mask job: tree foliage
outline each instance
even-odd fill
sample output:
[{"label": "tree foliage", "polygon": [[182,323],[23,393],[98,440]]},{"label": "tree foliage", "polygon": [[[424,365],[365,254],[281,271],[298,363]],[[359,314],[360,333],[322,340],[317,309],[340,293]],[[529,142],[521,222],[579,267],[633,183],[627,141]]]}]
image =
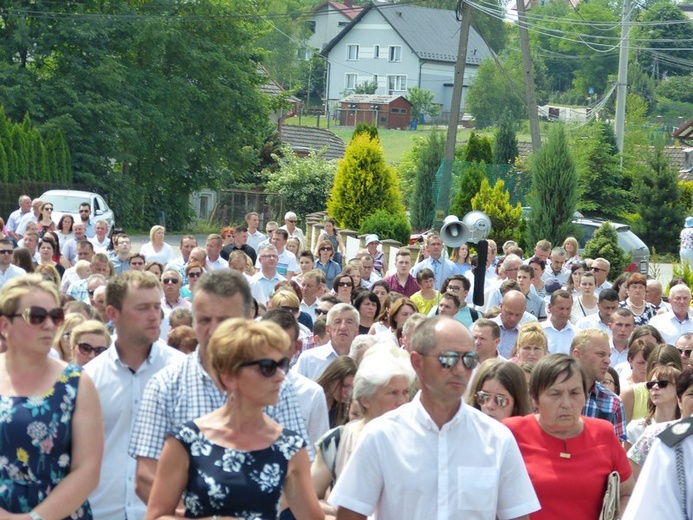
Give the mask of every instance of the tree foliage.
[{"label": "tree foliage", "polygon": [[461,220],[468,212],[472,211],[472,199],[479,191],[483,181],[487,180],[485,168],[485,163],[472,163],[468,164],[462,173],[460,179],[460,187],[456,197],[450,209],[451,213],[457,215]]},{"label": "tree foliage", "polygon": [[518,203],[514,208],[510,203],[510,197],[508,192],[504,186],[504,181],[499,179],[491,189],[488,179],[484,178],[479,191],[471,200],[472,209],[482,211],[490,218],[492,225],[492,230],[491,237],[499,243],[503,243],[508,240],[516,238],[516,232],[521,220],[522,212],[522,206]]},{"label": "tree foliage", "polygon": [[265,186],[268,191],[281,194],[290,202],[292,210],[301,218],[308,214],[324,210],[335,176],[337,166],[335,161],[325,159],[318,153],[312,152],[306,157],[297,157],[288,147],[284,152],[282,157],[277,157],[278,167],[274,170],[267,170],[264,175],[266,181]]},{"label": "tree foliage", "polygon": [[548,239],[552,244],[561,243],[566,237],[574,234],[574,227],[572,221],[578,200],[578,180],[575,165],[567,143],[565,132],[562,126],[553,126],[547,141],[534,156],[531,168],[533,189],[529,200],[531,207],[527,225],[528,243],[533,244],[542,239]]},{"label": "tree foliage", "polygon": [[386,164],[380,139],[371,139],[368,134],[362,133],[354,136],[347,148],[344,158],[339,163],[334,183],[328,201],[328,213],[334,217],[339,227],[357,230],[368,216],[378,210],[383,210],[395,214],[403,211],[400,192],[397,183],[397,178],[392,168]]},{"label": "tree foliage", "polygon": [[678,237],[681,223],[686,215],[686,208],[681,202],[681,191],[678,184],[678,176],[664,155],[663,144],[660,140],[657,144],[648,161],[649,170],[639,177],[635,182],[636,210],[640,217],[634,230],[646,244],[660,252],[676,252],[678,248]]},{"label": "tree foliage", "polygon": [[585,246],[583,257],[595,259],[600,257],[604,258],[610,262],[610,278],[614,279],[620,275],[630,263],[630,254],[627,254],[618,244],[618,239],[617,232],[610,222],[606,221],[595,232],[592,239],[588,240]]},{"label": "tree foliage", "polygon": [[433,103],[434,95],[430,90],[423,89],[414,86],[409,88],[407,92],[406,97],[412,105],[411,114],[412,112],[412,120],[419,122],[421,114],[427,114],[433,116],[440,114],[440,105]]},{"label": "tree foliage", "polygon": [[433,224],[436,204],[435,195],[433,189],[437,172],[443,160],[445,145],[445,139],[442,133],[434,131],[429,136],[421,150],[417,163],[417,168],[415,186],[410,205],[410,217],[413,228],[417,230],[426,230]]}]

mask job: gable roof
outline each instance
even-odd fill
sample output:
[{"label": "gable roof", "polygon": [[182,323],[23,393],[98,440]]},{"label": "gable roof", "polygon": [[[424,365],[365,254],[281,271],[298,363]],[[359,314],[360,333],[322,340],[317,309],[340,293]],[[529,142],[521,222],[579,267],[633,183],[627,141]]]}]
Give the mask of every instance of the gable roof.
[{"label": "gable roof", "polygon": [[330,160],[343,158],[345,154],[345,144],[337,135],[327,130],[314,127],[290,125],[281,125],[280,132],[280,140],[284,143],[290,145],[295,152],[307,152],[311,151],[320,152],[323,148],[327,147],[321,157]]},{"label": "gable roof", "polygon": [[328,0],[328,1],[323,2],[311,10],[314,13],[326,6],[330,6],[337,10],[342,14],[348,18],[352,20],[361,12],[363,8],[359,6],[350,6],[343,3]]},{"label": "gable roof", "polygon": [[[323,50],[324,56],[369,12],[374,9],[378,11],[394,30],[421,60],[441,61],[455,63],[459,44],[460,23],[456,18],[455,11],[401,4],[380,3],[367,5],[353,21],[338,34]],[[487,45],[474,28],[470,27],[466,64],[478,64],[486,58],[491,56],[491,52]]]}]

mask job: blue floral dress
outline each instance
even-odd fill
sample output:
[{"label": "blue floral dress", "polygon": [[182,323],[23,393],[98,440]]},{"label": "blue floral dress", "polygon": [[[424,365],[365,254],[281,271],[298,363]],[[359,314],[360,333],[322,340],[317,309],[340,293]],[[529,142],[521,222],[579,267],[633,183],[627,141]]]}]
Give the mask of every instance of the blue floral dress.
[{"label": "blue floral dress", "polygon": [[[68,473],[71,461],[71,425],[82,367],[69,364],[49,392],[42,396],[26,397],[15,397],[0,395],[0,506],[12,513],[27,513],[43,501]],[[92,519],[91,506],[86,502],[68,518],[74,519]]]},{"label": "blue floral dress", "polygon": [[255,451],[244,451],[226,448],[213,443],[202,433],[194,422],[190,421],[179,428],[172,436],[184,446],[189,456],[188,484],[182,498],[186,507],[185,518],[198,518],[216,515],[236,517],[247,520],[278,518],[281,493],[289,461],[305,444],[301,436],[285,428],[271,447]]}]

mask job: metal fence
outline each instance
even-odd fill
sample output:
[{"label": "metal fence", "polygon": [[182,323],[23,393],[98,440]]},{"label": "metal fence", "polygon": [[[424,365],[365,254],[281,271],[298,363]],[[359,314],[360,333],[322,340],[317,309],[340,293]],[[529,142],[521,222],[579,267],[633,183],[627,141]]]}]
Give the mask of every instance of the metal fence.
[{"label": "metal fence", "polygon": [[87,186],[74,184],[68,185],[37,181],[22,181],[18,183],[1,183],[2,189],[0,192],[0,216],[6,221],[10,214],[14,211],[18,209],[18,200],[21,195],[25,194],[33,199],[38,197],[46,191],[54,189],[88,190]]},{"label": "metal fence", "polygon": [[209,223],[221,227],[230,225],[234,226],[243,223],[247,214],[252,211],[259,213],[260,223],[259,229],[264,230],[266,222],[274,220],[282,224],[285,211],[285,198],[282,194],[249,190],[227,189],[219,192],[216,205],[209,219]]}]

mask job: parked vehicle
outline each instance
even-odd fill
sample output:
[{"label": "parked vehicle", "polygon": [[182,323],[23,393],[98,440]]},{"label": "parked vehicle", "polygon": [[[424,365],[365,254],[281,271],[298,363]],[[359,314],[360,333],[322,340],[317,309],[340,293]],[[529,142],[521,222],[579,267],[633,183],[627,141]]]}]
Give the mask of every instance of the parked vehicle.
[{"label": "parked vehicle", "polygon": [[52,203],[54,208],[52,217],[56,224],[64,214],[69,214],[74,217],[75,221],[79,221],[79,205],[85,202],[89,203],[93,220],[104,220],[108,223],[110,231],[114,228],[115,222],[114,214],[101,195],[92,192],[68,190],[50,190],[39,196],[42,201]]}]

